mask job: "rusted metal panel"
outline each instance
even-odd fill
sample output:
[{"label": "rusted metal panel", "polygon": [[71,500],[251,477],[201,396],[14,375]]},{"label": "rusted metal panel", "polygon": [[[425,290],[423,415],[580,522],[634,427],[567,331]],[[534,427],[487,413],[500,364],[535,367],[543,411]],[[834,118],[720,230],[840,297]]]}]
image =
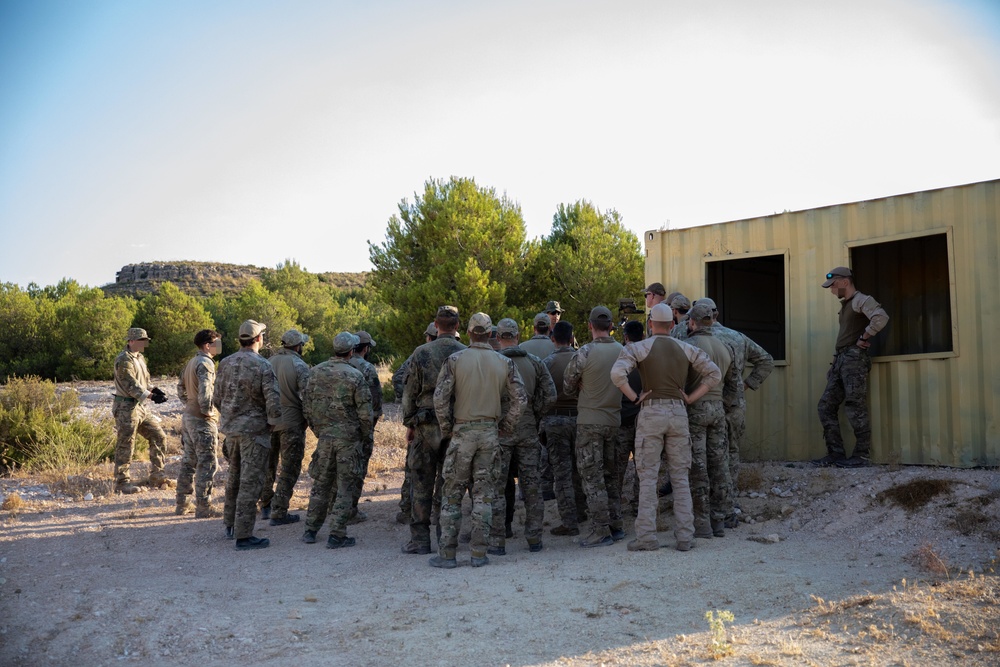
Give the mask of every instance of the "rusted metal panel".
[{"label": "rusted metal panel", "polygon": [[[959,466],[1000,465],[1000,320],[1000,179],[978,183],[685,229],[645,232],[646,282],[658,281],[693,298],[706,296],[709,263],[771,254],[785,256],[785,357],[758,392],[748,392],[746,459],[805,460],[825,453],[815,406],[823,390],[837,330],[838,300],[820,286],[825,272],[833,266],[850,265],[852,247],[934,233],[947,235],[952,341],[951,352],[876,358],[870,378],[870,403],[873,425],[873,455],[876,461]],[[877,284],[861,289],[884,301]],[[844,418],[844,434],[850,448],[854,438]]]}]

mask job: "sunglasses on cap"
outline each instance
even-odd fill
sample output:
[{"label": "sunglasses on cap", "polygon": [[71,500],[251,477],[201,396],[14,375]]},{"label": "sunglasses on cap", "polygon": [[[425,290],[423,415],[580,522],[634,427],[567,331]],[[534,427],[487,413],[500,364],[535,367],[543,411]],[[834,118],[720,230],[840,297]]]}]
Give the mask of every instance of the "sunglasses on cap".
[{"label": "sunglasses on cap", "polygon": [[847,277],[840,274],[839,274],[830,273],[826,274],[826,279],[830,279]]}]

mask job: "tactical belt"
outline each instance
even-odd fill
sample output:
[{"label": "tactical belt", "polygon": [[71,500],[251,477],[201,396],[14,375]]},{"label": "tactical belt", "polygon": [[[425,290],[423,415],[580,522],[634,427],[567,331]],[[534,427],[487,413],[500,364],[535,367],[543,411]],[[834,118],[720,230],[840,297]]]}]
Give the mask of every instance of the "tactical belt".
[{"label": "tactical belt", "polygon": [[138,401],[131,397],[127,397],[116,395],[114,395],[114,400],[117,402],[121,401],[122,402],[129,402],[134,403]]},{"label": "tactical belt", "polygon": [[456,425],[475,424],[480,424],[484,423],[495,424],[497,420],[493,419],[480,419],[476,420],[456,420],[455,423]]},{"label": "tactical belt", "polygon": [[644,405],[668,404],[679,403],[683,403],[683,399],[647,399],[641,404]]}]

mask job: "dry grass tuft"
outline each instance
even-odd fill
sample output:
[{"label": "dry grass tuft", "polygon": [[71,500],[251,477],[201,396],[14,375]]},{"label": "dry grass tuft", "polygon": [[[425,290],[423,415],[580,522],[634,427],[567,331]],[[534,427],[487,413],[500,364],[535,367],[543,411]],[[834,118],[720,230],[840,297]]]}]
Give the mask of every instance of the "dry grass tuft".
[{"label": "dry grass tuft", "polygon": [[765,480],[764,475],[760,467],[755,465],[741,465],[737,477],[737,487],[739,491],[759,491],[764,489],[765,485]]},{"label": "dry grass tuft", "polygon": [[946,493],[950,493],[953,484],[951,480],[929,479],[921,479],[894,486],[878,493],[876,499],[882,502],[890,501],[910,511],[915,511],[920,509],[937,496]]},{"label": "dry grass tuft", "polygon": [[23,509],[26,503],[18,493],[12,491],[4,500],[0,508],[4,511],[10,511],[13,515],[22,509]]},{"label": "dry grass tuft", "polygon": [[906,560],[915,566],[925,571],[938,575],[947,576],[949,572],[947,563],[937,552],[930,543],[925,543],[915,551],[907,556]]},{"label": "dry grass tuft", "polygon": [[375,476],[381,473],[403,469],[406,461],[407,444],[405,436],[406,428],[398,418],[389,418],[383,417],[377,425],[373,452],[369,464],[369,475]]}]

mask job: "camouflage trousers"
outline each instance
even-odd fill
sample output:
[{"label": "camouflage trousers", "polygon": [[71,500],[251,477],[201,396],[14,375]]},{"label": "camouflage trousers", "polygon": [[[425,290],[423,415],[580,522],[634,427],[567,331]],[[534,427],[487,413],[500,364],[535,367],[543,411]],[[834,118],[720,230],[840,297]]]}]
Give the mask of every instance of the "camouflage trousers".
[{"label": "camouflage trousers", "polygon": [[330,514],[330,536],[346,537],[346,526],[352,510],[352,493],[362,472],[362,453],[363,443],[355,440],[346,440],[324,436],[319,438],[315,454],[309,466],[309,473],[313,480],[305,526],[306,530],[318,532]]},{"label": "camouflage trousers", "polygon": [[372,424],[372,431],[370,437],[363,442],[361,453],[361,471],[355,482],[355,486],[352,490],[352,508],[357,508],[363,489],[363,485],[368,473],[369,462],[373,453],[375,428],[378,418],[374,416]]},{"label": "camouflage trousers", "polygon": [[731,498],[736,499],[738,491],[738,478],[741,459],[740,454],[744,439],[746,427],[746,414],[745,407],[726,408],[726,414],[727,434],[729,454],[729,463]]},{"label": "camouflage trousers", "polygon": [[871,425],[867,402],[868,394],[868,377],[871,366],[871,360],[867,352],[854,346],[836,354],[827,375],[827,384],[818,405],[818,413],[823,429],[827,450],[830,455],[842,457],[846,456],[838,415],[840,406],[844,404],[848,420],[854,432],[856,441],[853,456],[870,457],[871,435]]},{"label": "camouflage trousers", "polygon": [[506,516],[508,512],[506,493],[500,493],[507,483],[512,468],[516,468],[516,473],[523,495],[525,507],[525,536],[529,544],[540,542],[544,513],[544,505],[541,494],[540,463],[541,448],[535,423],[523,423],[519,422],[512,435],[500,438],[500,449],[494,483],[495,495],[492,506],[492,527],[489,540],[491,547],[505,547],[505,536]]},{"label": "camouflage trousers", "polygon": [[665,449],[669,476],[673,489],[674,535],[678,542],[691,542],[694,534],[694,518],[689,478],[692,456],[687,410],[682,400],[652,399],[644,402],[637,420],[635,448],[635,457],[640,486],[639,503],[635,524],[636,538],[641,542],[651,542],[656,540],[658,501],[657,487],[660,464]]},{"label": "camouflage trousers", "polygon": [[623,530],[623,522],[621,511],[621,493],[618,478],[616,451],[618,427],[592,424],[577,424],[576,449],[577,464],[586,498],[588,513],[593,523],[594,533],[599,536],[609,534],[613,530]]},{"label": "camouflage trousers", "polygon": [[271,507],[271,518],[281,518],[287,515],[291,498],[296,484],[301,473],[305,447],[305,424],[271,433],[271,447],[267,463],[264,485],[260,500],[261,507]]},{"label": "camouflage trousers", "polygon": [[414,436],[408,447],[407,466],[410,475],[411,495],[411,520],[410,525],[411,541],[419,545],[430,545],[430,525],[435,514],[433,510],[433,501],[436,486],[442,484],[442,461],[444,457],[440,429],[437,423],[418,424],[414,429]]},{"label": "camouflage trousers", "polygon": [[232,434],[225,437],[229,456],[229,473],[226,485],[223,518],[225,525],[233,527],[236,539],[251,538],[257,514],[257,501],[264,483],[266,462],[269,454],[270,438],[268,433],[254,435],[248,434]]},{"label": "camouflage trousers", "polygon": [[732,513],[731,481],[729,472],[727,432],[725,413],[722,401],[702,399],[687,407],[692,453],[692,464],[690,474],[690,484],[693,502],[696,530],[711,530],[710,520],[723,520]]},{"label": "camouflage trousers", "polygon": [[[194,415],[184,414],[182,418],[182,429],[181,440],[183,451],[176,491],[178,504],[182,504],[193,491],[197,505],[208,504],[213,488],[214,476],[218,468],[217,454],[218,434],[218,425],[215,421],[203,419]],[[192,489],[192,478],[194,482]]]},{"label": "camouflage trousers", "polygon": [[115,396],[112,411],[116,426],[115,469],[115,486],[122,486],[130,483],[130,466],[134,453],[136,433],[142,436],[149,442],[150,480],[162,479],[164,475],[163,471],[165,450],[165,433],[155,417],[149,413],[146,407],[132,399]]},{"label": "camouflage trousers", "polygon": [[577,424],[575,416],[551,415],[543,418],[541,425],[547,443],[554,481],[554,489],[561,521],[564,526],[570,528],[577,528],[579,523],[586,515],[586,507],[585,496],[577,466],[575,448]]},{"label": "camouflage trousers", "polygon": [[496,496],[494,484],[498,474],[500,451],[496,424],[492,421],[457,423],[443,462],[443,474],[442,505],[440,519],[441,535],[439,545],[439,555],[443,558],[454,558],[462,520],[462,502],[466,489],[471,489],[472,502],[470,547],[473,557],[485,556],[493,518],[493,503]]}]

